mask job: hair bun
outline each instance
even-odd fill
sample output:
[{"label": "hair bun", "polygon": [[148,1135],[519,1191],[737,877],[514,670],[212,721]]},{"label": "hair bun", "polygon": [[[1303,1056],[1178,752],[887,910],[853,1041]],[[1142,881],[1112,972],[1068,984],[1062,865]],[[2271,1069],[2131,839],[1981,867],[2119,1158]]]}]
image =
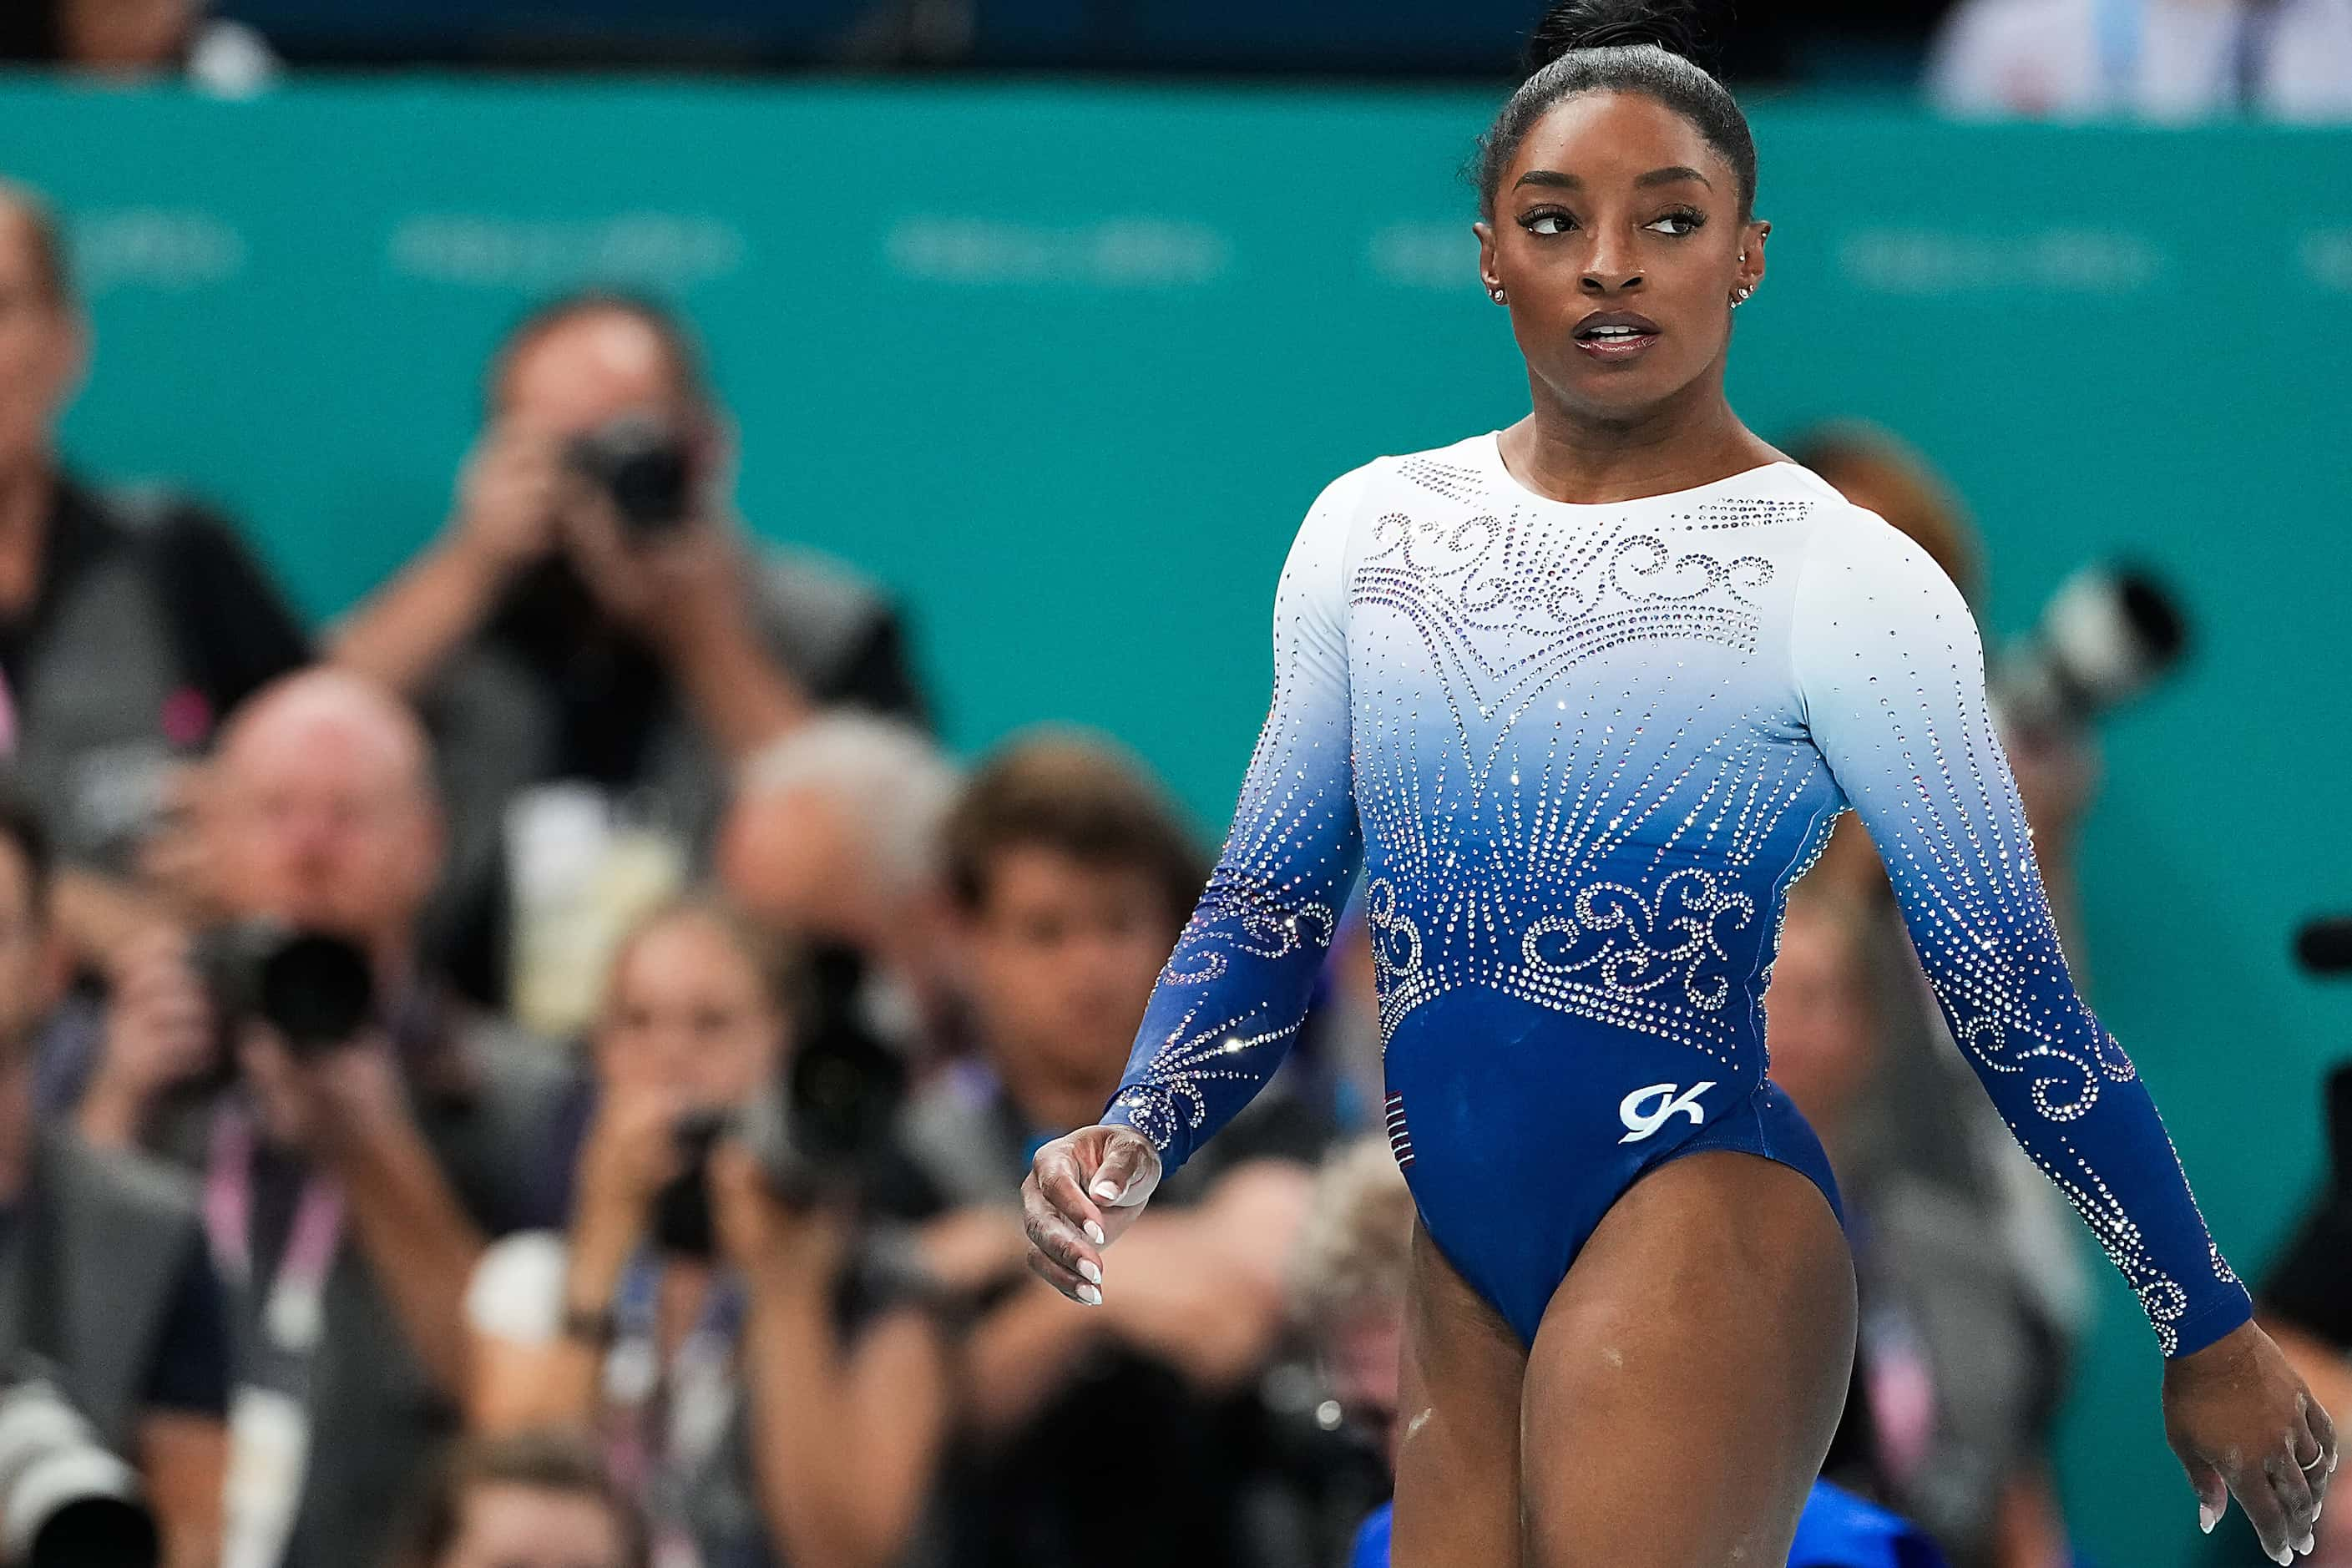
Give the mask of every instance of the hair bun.
[{"label": "hair bun", "polygon": [[1560,0],[1549,7],[1529,36],[1524,57],[1525,70],[1530,76],[1571,52],[1602,47],[1651,45],[1687,58],[1695,52],[1695,32],[1687,0]]}]

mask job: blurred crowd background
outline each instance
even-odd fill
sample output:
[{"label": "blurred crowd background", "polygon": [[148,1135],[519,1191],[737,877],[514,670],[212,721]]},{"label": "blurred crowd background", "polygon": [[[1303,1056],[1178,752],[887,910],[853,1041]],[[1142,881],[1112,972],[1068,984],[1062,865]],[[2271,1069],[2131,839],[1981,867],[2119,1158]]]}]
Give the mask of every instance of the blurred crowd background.
[{"label": "blurred crowd background", "polygon": [[[1338,1565],[1386,1486],[1408,1199],[1383,1143],[1370,952],[1349,920],[1294,1062],[1116,1248],[1102,1309],[1073,1307],[1025,1274],[1016,1188],[1038,1143],[1097,1116],[1212,853],[1265,700],[1271,584],[1303,505],[1333,473],[1515,420],[1526,396],[1507,333],[1477,290],[1462,163],[1510,75],[1533,1],[1024,0],[15,0],[1,26],[0,426],[0,1563],[108,1559],[135,1512],[53,1500],[141,1494],[173,1568],[1029,1568]],[[1824,0],[1703,11],[1758,127],[1775,265],[1734,350],[1733,399],[1759,429],[1929,548],[1986,621],[2003,726],[2077,973],[2152,1083],[2218,1234],[2315,1392],[2352,1414],[2352,1078],[2336,1075],[2352,1016],[2342,923],[2296,931],[2352,905],[2343,618],[2352,571],[2352,0]],[[2137,1311],[1963,1072],[1914,968],[1867,841],[1848,826],[1793,900],[1769,1007],[1773,1070],[1824,1135],[1855,1220],[1863,1347],[1830,1476],[1919,1518],[1963,1568],[2258,1562],[2235,1522],[2207,1542],[2158,1428],[2156,1354]],[[2313,1562],[2352,1564],[2352,1510]]]}]

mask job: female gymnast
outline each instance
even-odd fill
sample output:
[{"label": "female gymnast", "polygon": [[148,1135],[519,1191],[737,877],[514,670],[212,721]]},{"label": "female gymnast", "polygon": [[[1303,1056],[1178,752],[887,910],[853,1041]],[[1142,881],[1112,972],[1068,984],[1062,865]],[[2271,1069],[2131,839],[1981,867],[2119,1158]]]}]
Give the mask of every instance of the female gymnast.
[{"label": "female gymnast", "polygon": [[1527,361],[1533,412],[1509,429],[1355,469],[1325,490],[1298,532],[1276,590],[1274,695],[1220,862],[1154,993],[1124,1080],[1100,1122],[1043,1147],[1024,1189],[1033,1268],[1076,1301],[1101,1302],[1108,1249],[1162,1181],[1246,1101],[1283,1059],[1358,865],[1377,954],[1391,1142],[1418,1205],[1393,1541],[1398,1568],[1655,1568],[1780,1563],[1841,1411],[1855,1341],[1855,1286],[1829,1164],[1801,1118],[1765,1075],[1763,1000],[1786,893],[1850,806],[1875,842],[1949,1027],[2022,1145],[2079,1209],[2152,1321],[2164,1356],[2165,1426],[2211,1527],[2233,1492],[2275,1562],[2305,1550],[2337,1454],[2331,1422],[2252,1318],[2248,1295],[2212,1244],[2133,1063],[2077,995],[2061,956],[2011,775],[1988,715],[1978,631],[1958,593],[1917,547],[1747,430],[1723,391],[1733,313],[1764,281],[1768,224],[1755,219],[1756,152],[1741,110],[1642,0],[1573,0],[1538,26],[1536,65],[1483,142],[1479,267]]}]

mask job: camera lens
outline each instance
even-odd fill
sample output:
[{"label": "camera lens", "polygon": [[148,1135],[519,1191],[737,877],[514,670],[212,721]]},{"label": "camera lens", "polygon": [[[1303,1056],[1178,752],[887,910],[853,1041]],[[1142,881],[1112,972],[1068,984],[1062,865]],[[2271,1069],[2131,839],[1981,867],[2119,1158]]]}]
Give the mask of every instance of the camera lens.
[{"label": "camera lens", "polygon": [[368,1022],[373,1011],[373,982],[367,958],[355,945],[340,938],[314,933],[293,936],[267,955],[261,963],[257,986],[257,1012],[283,1036],[297,1055],[312,1054],[351,1041]]}]

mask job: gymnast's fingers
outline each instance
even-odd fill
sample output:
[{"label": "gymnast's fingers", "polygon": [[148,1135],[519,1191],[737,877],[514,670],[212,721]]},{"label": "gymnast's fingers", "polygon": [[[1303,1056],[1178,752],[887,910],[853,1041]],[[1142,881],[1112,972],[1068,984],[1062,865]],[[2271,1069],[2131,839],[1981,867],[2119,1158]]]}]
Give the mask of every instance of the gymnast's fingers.
[{"label": "gymnast's fingers", "polygon": [[1024,1228],[1031,1245],[1029,1256],[1032,1268],[1071,1299],[1099,1305],[1102,1271],[1099,1257],[1065,1214],[1045,1197],[1034,1173],[1024,1187]]},{"label": "gymnast's fingers", "polygon": [[2285,1507],[2273,1486],[2269,1473],[2262,1462],[2256,1461],[2242,1465],[2228,1474],[2230,1487],[2256,1533],[2263,1552],[2284,1568],[2293,1562],[2292,1530]]},{"label": "gymnast's fingers", "polygon": [[1033,1243],[1026,1257],[1031,1269],[1066,1297],[1082,1304],[1098,1306],[1102,1303],[1099,1289],[1074,1274]]},{"label": "gymnast's fingers", "polygon": [[1126,1128],[1108,1129],[1103,1160],[1087,1191],[1094,1200],[1121,1208],[1139,1208],[1148,1201],[1159,1184],[1160,1169],[1158,1153],[1145,1138]]},{"label": "gymnast's fingers", "polygon": [[1057,1140],[1040,1150],[1033,1163],[1033,1178],[1048,1203],[1096,1246],[1107,1245],[1100,1207],[1086,1194],[1086,1174],[1080,1161],[1081,1149],[1075,1139]]},{"label": "gymnast's fingers", "polygon": [[2316,1398],[2306,1395],[2305,1420],[2308,1442],[2297,1447],[2298,1465],[2311,1479],[2315,1494],[2323,1503],[2339,1461],[2337,1437],[2332,1418]]},{"label": "gymnast's fingers", "polygon": [[2308,1553],[2315,1547],[2316,1497],[2307,1473],[2301,1468],[2294,1456],[2295,1442],[2291,1439],[2281,1451],[2266,1458],[2261,1468],[2285,1517],[2285,1542],[2295,1552]]}]

